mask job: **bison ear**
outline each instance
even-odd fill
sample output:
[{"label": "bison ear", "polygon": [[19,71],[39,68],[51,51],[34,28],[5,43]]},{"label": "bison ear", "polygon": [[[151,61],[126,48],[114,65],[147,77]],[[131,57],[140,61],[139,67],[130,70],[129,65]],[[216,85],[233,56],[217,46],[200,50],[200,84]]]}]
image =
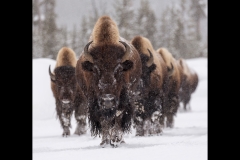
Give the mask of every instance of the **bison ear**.
[{"label": "bison ear", "polygon": [[153,63],[149,68],[149,71],[150,73],[156,69],[156,64]]},{"label": "bison ear", "polygon": [[83,70],[92,72],[93,70],[93,63],[92,63],[88,61],[84,61],[82,64],[82,66]]},{"label": "bison ear", "polygon": [[127,71],[131,69],[132,67],[133,69],[133,62],[129,60],[127,60],[122,63],[123,71]]}]

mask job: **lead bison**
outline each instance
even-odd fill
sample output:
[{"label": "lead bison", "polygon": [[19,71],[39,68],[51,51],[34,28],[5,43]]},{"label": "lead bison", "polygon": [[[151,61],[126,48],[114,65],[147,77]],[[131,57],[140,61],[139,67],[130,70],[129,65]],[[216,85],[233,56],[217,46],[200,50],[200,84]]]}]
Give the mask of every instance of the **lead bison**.
[{"label": "lead bison", "polygon": [[184,76],[181,88],[180,87],[179,94],[180,102],[184,103],[183,104],[183,108],[186,112],[187,108],[187,105],[189,105],[189,109],[191,109],[190,103],[189,103],[191,99],[191,96],[195,91],[198,85],[198,81],[199,81],[197,73],[193,70],[189,68],[189,67],[184,59],[180,58],[178,61],[178,62],[180,65],[182,67]]},{"label": "lead bison", "polygon": [[51,89],[55,100],[57,116],[59,118],[61,126],[63,129],[63,136],[69,136],[70,132],[69,127],[71,127],[71,117],[74,110],[75,112],[75,116],[77,123],[77,127],[74,133],[80,135],[86,133],[86,99],[81,90],[77,84],[75,74],[75,68],[77,61],[75,53],[72,49],[66,47],[62,47],[59,51],[57,56],[56,63],[53,73],[52,73],[49,65],[49,72],[51,83]]},{"label": "lead bison", "polygon": [[136,49],[128,42],[124,38],[120,37],[117,25],[109,16],[103,16],[98,19],[95,25],[89,41],[84,48],[84,50],[77,61],[76,72],[77,82],[84,92],[88,100],[89,121],[91,133],[92,136],[102,136],[102,141],[100,144],[103,148],[106,144],[110,144],[115,147],[123,142],[123,134],[129,132],[131,128],[131,121],[134,109],[131,102],[140,79],[142,69],[140,57]]},{"label": "lead bison", "polygon": [[134,122],[136,129],[136,136],[143,136],[159,134],[162,132],[162,127],[159,122],[162,110],[162,106],[164,102],[165,97],[164,93],[167,92],[168,87],[167,82],[168,82],[168,78],[172,71],[172,67],[167,68],[167,66],[161,56],[154,50],[152,45],[150,41],[145,37],[140,36],[136,36],[131,41],[132,45],[137,49],[140,55],[142,64],[142,68],[141,83],[139,88],[140,92],[140,98],[136,102],[136,107],[134,117]]},{"label": "lead bison", "polygon": [[181,68],[178,64],[177,61],[172,55],[166,48],[159,48],[157,51],[163,58],[168,67],[172,67],[174,69],[171,71],[171,75],[169,76],[168,83],[168,90],[169,91],[165,92],[166,96],[165,98],[166,98],[162,111],[162,115],[160,119],[160,123],[165,126],[165,118],[166,120],[166,127],[168,127],[172,128],[174,125],[174,116],[176,116],[178,110],[179,104],[179,97],[178,95],[179,91],[182,81],[182,72]]}]

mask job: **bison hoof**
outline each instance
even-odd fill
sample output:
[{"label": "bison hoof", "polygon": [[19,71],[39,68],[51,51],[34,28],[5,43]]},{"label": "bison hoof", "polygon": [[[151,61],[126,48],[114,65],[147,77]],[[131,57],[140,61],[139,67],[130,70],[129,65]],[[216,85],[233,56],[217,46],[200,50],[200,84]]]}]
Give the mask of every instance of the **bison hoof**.
[{"label": "bison hoof", "polygon": [[162,132],[158,133],[157,132],[157,136],[162,136]]},{"label": "bison hoof", "polygon": [[70,133],[66,132],[68,133],[65,132],[61,135],[64,137],[70,136]]},{"label": "bison hoof", "polygon": [[169,121],[166,125],[167,128],[173,128],[173,123],[169,123]]},{"label": "bison hoof", "polygon": [[103,140],[100,144],[100,145],[103,149],[106,145],[107,144],[109,144],[109,140],[107,139],[105,140]]},{"label": "bison hoof", "polygon": [[137,132],[135,135],[136,136],[144,136],[144,134],[142,133]]},{"label": "bison hoof", "polygon": [[62,135],[63,137],[66,136],[64,137],[70,136],[70,131],[68,127],[65,127]]},{"label": "bison hoof", "polygon": [[110,139],[110,144],[113,148],[117,148],[118,147],[118,143],[111,140]]},{"label": "bison hoof", "polygon": [[81,135],[85,134],[87,132],[85,131],[81,131],[77,130],[73,133],[80,136]]},{"label": "bison hoof", "polygon": [[79,125],[78,125],[74,133],[75,134],[80,136],[81,135],[85,134],[86,132],[85,126]]},{"label": "bison hoof", "polygon": [[116,137],[116,139],[110,140],[110,145],[115,148],[116,148],[121,144],[125,143],[126,142],[119,139]]}]

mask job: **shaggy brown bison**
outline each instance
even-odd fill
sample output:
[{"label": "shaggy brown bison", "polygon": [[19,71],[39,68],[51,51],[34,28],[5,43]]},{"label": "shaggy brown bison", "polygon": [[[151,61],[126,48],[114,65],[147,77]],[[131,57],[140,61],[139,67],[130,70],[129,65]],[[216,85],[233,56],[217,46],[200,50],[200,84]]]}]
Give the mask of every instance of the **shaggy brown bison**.
[{"label": "shaggy brown bison", "polygon": [[169,68],[173,66],[173,70],[172,70],[168,80],[168,90],[169,91],[165,92],[166,96],[166,100],[163,102],[165,102],[163,106],[162,113],[160,120],[161,125],[165,126],[165,118],[166,120],[166,127],[168,127],[172,128],[174,125],[174,116],[176,115],[179,105],[179,97],[178,95],[182,80],[182,73],[181,68],[178,64],[177,61],[172,55],[166,48],[159,48],[157,51],[162,57]]},{"label": "shaggy brown bison", "polygon": [[59,118],[61,126],[63,129],[63,136],[69,136],[70,132],[69,127],[71,127],[71,117],[74,110],[75,112],[75,116],[77,123],[77,127],[74,133],[80,135],[86,132],[86,106],[86,99],[82,92],[77,84],[75,74],[75,68],[77,61],[75,53],[72,49],[66,47],[62,47],[59,51],[57,56],[56,63],[53,73],[52,73],[49,65],[49,72],[51,83],[51,89],[53,93],[55,100],[57,116]]},{"label": "shaggy brown bison", "polygon": [[198,81],[199,81],[197,73],[189,67],[184,59],[180,58],[178,61],[178,62],[182,68],[184,76],[181,88],[180,87],[179,94],[180,102],[184,103],[183,104],[183,108],[186,112],[187,108],[187,104],[189,107],[189,109],[191,109],[190,102],[192,93],[194,93],[198,85]]},{"label": "shaggy brown bison", "polygon": [[166,69],[172,70],[171,65],[168,69],[161,56],[154,50],[152,45],[150,41],[146,38],[141,36],[137,36],[132,39],[131,44],[136,48],[140,55],[142,64],[142,71],[140,89],[140,99],[136,100],[136,105],[134,117],[134,122],[136,129],[136,136],[143,136],[156,134],[160,134],[162,131],[161,127],[159,123],[159,119],[161,115],[164,98],[164,94],[167,90],[168,70]]},{"label": "shaggy brown bison", "polygon": [[123,142],[123,134],[129,132],[131,128],[131,121],[134,109],[131,102],[140,79],[142,69],[140,57],[136,49],[128,42],[124,38],[120,37],[117,25],[109,16],[102,16],[97,21],[92,32],[89,42],[85,47],[77,62],[76,71],[77,82],[84,92],[88,100],[88,106],[90,130],[92,136],[102,136],[102,141],[100,144],[103,148],[106,144],[110,144],[115,147]]}]

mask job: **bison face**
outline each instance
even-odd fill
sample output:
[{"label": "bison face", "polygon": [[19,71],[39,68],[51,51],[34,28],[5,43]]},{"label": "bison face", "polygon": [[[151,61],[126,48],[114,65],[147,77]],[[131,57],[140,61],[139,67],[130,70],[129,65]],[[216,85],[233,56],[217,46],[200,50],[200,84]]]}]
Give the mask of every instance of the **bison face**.
[{"label": "bison face", "polygon": [[69,108],[74,101],[77,90],[76,86],[75,69],[74,67],[70,66],[62,66],[55,68],[54,72],[55,74],[55,75],[51,73],[50,69],[50,65],[49,68],[49,72],[51,79],[51,81],[55,84],[56,88],[55,87],[57,94],[56,92],[58,100],[61,102],[63,107],[67,109],[69,109]]},{"label": "bison face", "polygon": [[83,70],[91,73],[91,77],[90,84],[91,89],[90,89],[97,99],[99,105],[101,109],[107,109],[117,107],[119,103],[120,94],[124,86],[127,87],[123,84],[126,84],[125,81],[126,72],[133,67],[133,61],[127,60],[127,56],[128,56],[130,52],[130,47],[124,42],[120,42],[126,47],[126,51],[121,47],[113,45],[107,45],[97,46],[88,51],[88,47],[91,42],[86,45],[84,52],[85,56],[89,61],[82,62],[82,66]]},{"label": "bison face", "polygon": [[[144,54],[140,53],[140,55],[142,63],[142,73],[141,78],[143,82],[143,86],[148,86],[149,86],[150,82],[151,73],[156,69],[156,64],[153,63],[153,56],[151,52],[149,51],[151,50],[148,50],[150,54],[150,57],[149,57]],[[143,87],[145,88],[147,87]]]}]

